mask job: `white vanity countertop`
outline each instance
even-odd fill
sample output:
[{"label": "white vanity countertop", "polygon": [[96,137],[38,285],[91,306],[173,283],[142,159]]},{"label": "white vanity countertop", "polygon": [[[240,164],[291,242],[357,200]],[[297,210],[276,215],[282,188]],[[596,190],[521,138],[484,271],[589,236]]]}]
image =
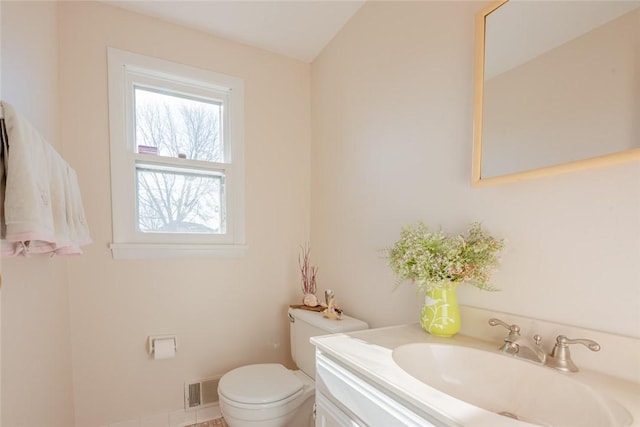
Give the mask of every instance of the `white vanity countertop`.
[{"label": "white vanity countertop", "polygon": [[[422,342],[446,343],[452,345],[463,345],[497,352],[498,343],[490,343],[461,335],[450,338],[437,338],[423,331],[417,323],[313,338],[311,342],[324,353],[338,361],[387,392],[419,410],[432,415],[448,424],[475,427],[525,426],[530,424],[508,418],[474,406],[443,393],[427,385],[408,374],[393,361],[392,354],[396,347],[406,344]],[[640,427],[640,384],[586,370],[582,370],[575,374],[565,374],[558,372],[559,375],[569,375],[576,380],[585,382],[617,401],[630,412],[634,420],[632,426]]]}]

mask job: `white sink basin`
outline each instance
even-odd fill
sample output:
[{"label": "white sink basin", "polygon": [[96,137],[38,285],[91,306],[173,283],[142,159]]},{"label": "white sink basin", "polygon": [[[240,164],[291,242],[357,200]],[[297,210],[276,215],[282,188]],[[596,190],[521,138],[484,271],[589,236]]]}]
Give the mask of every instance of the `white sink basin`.
[{"label": "white sink basin", "polygon": [[632,417],[625,408],[587,385],[575,380],[568,375],[496,352],[492,352],[461,346],[431,343],[416,343],[399,346],[393,352],[393,358],[396,364],[409,374],[424,383],[455,398],[489,411],[536,425],[559,427],[597,427],[610,426],[623,427],[631,425]]}]

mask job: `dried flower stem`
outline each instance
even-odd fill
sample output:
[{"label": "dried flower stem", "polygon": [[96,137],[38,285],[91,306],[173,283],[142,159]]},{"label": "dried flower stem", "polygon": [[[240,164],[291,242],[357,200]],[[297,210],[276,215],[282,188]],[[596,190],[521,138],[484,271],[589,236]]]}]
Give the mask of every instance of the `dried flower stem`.
[{"label": "dried flower stem", "polygon": [[302,246],[302,253],[299,257],[299,265],[301,273],[302,279],[302,290],[304,294],[316,294],[316,278],[318,267],[314,266],[310,266],[310,246],[307,242],[303,248]]}]

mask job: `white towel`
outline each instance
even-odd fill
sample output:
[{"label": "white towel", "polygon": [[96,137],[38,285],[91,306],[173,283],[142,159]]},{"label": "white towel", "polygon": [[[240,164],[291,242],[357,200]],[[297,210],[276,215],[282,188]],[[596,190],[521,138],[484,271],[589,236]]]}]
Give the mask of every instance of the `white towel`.
[{"label": "white towel", "polygon": [[67,219],[68,235],[69,239],[68,244],[62,246],[56,249],[56,254],[62,255],[77,254],[82,253],[80,247],[91,243],[91,240],[85,217],[84,210],[80,194],[76,173],[70,166],[65,165],[64,170],[65,177],[64,182],[64,198],[66,203],[65,210],[66,208],[65,216]]},{"label": "white towel", "polygon": [[11,256],[32,253],[82,254],[80,247],[91,242],[83,210],[76,174],[72,169],[32,126],[23,118],[19,117],[9,104],[3,102],[9,149],[4,158],[6,173],[6,185],[4,197],[4,220],[6,227],[3,235],[2,256]]}]

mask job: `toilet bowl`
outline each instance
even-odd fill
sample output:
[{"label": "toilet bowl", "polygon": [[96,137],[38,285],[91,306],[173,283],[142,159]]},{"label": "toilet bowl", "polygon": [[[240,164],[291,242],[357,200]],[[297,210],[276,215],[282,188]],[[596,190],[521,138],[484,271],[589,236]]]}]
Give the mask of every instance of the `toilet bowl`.
[{"label": "toilet bowl", "polygon": [[341,321],[324,318],[321,313],[295,309],[289,309],[292,358],[301,370],[291,370],[280,364],[258,364],[243,366],[232,370],[221,377],[218,387],[220,409],[225,420],[230,427],[314,427],[313,406],[315,399],[315,348],[308,340],[313,336],[367,329],[368,325],[362,321],[345,315]]},{"label": "toilet bowl", "polygon": [[221,378],[219,386],[220,407],[227,424],[232,427],[245,427],[250,426],[271,427],[294,426],[302,427],[313,426],[312,409],[314,398],[314,381],[301,371],[292,371],[279,364],[259,364],[245,366],[232,370]]}]

